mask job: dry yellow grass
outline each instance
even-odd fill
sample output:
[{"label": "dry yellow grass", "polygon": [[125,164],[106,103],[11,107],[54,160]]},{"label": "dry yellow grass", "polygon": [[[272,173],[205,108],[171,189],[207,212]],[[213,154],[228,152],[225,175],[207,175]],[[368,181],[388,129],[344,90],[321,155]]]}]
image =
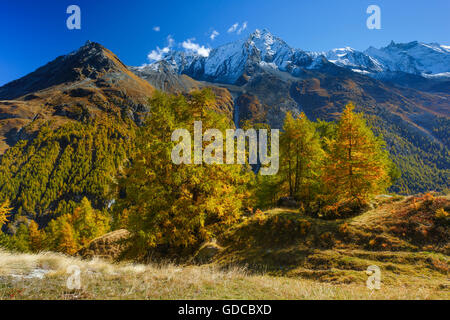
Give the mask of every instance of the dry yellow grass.
[{"label": "dry yellow grass", "polygon": [[[262,274],[254,276],[242,268],[231,268],[227,270],[221,270],[213,266],[177,266],[172,264],[152,265],[145,265],[125,263],[113,264],[100,260],[83,260],[54,253],[28,254],[13,254],[0,251],[0,299],[450,299],[449,291],[441,288],[422,287],[420,283],[406,283],[401,286],[388,286],[382,285],[381,290],[369,291],[364,282],[334,285],[317,281],[292,277],[276,277]],[[66,270],[74,264],[81,269],[81,290],[69,290],[66,285],[69,275]]]}]

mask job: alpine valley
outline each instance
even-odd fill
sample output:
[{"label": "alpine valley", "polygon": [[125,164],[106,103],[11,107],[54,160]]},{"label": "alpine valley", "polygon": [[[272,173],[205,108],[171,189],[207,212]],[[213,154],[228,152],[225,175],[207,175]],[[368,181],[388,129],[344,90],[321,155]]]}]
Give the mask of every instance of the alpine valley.
[{"label": "alpine valley", "polygon": [[[0,87],[0,193],[11,201],[17,214],[35,215],[34,219],[45,226],[49,219],[47,213],[63,214],[86,196],[95,208],[105,208],[111,204],[108,184],[125,162],[135,128],[141,125],[143,117],[152,107],[149,101],[156,89],[170,93],[187,93],[194,89],[210,87],[217,97],[215,108],[233,120],[236,126],[242,126],[245,122],[266,124],[274,128],[281,128],[287,111],[295,115],[304,112],[309,119],[336,120],[345,106],[352,101],[356,106],[356,111],[362,111],[377,134],[383,135],[392,158],[402,174],[391,189],[397,193],[410,194],[432,190],[445,191],[449,189],[450,155],[450,47],[433,43],[427,44],[416,41],[404,44],[392,43],[381,49],[370,48],[362,53],[347,47],[324,52],[311,52],[295,49],[266,30],[257,30],[248,37],[211,50],[207,57],[184,51],[170,51],[159,61],[139,67],[128,67],[110,51],[98,43],[88,42],[78,50],[56,59],[24,77]],[[36,175],[41,178],[37,181],[29,178]]]}]

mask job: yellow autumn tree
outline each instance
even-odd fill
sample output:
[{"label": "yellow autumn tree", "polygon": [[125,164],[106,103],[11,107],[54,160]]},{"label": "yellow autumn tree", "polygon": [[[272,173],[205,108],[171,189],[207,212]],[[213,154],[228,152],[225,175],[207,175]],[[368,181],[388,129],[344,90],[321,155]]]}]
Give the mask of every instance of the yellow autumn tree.
[{"label": "yellow autumn tree", "polygon": [[280,175],[284,186],[286,186],[289,192],[289,196],[299,201],[302,208],[308,211],[311,210],[311,205],[320,188],[321,163],[324,156],[318,134],[313,123],[309,121],[304,113],[294,117],[289,111],[286,115],[280,140]]},{"label": "yellow autumn tree", "polygon": [[43,241],[44,235],[43,237],[42,231],[39,230],[39,226],[38,225],[35,221],[31,221],[28,227],[28,228],[30,247],[32,251],[37,252],[43,249]]},{"label": "yellow autumn tree", "polygon": [[61,227],[60,233],[60,237],[57,249],[60,252],[65,253],[71,255],[77,252],[78,248],[79,248],[77,245],[75,240],[73,227],[71,225],[68,221],[63,221]]},{"label": "yellow autumn tree", "polygon": [[75,208],[73,214],[70,218],[71,225],[73,226],[76,237],[80,246],[85,246],[92,240],[98,237],[103,235],[109,231],[109,220],[106,214],[104,214],[100,211],[94,210],[89,200],[85,196],[81,202],[79,207]]},{"label": "yellow autumn tree", "polygon": [[385,142],[380,138],[376,136],[367,124],[362,114],[354,113],[354,104],[349,104],[345,108],[338,123],[337,128],[336,138],[328,142],[328,146],[327,159],[323,179],[327,189],[327,194],[338,214],[339,208],[345,207],[355,209],[362,208],[373,195],[383,192],[390,184],[389,170],[392,165],[385,147]]},{"label": "yellow autumn tree", "polygon": [[11,209],[9,200],[6,200],[4,203],[0,204],[0,233],[2,228],[4,224],[6,224],[10,215],[12,208]]},{"label": "yellow autumn tree", "polygon": [[[126,220],[126,227],[132,234],[132,251],[138,255],[145,255],[150,248],[161,248],[174,255],[185,250],[192,250],[203,242],[215,237],[228,227],[237,222],[249,198],[248,186],[253,174],[242,165],[196,164],[190,163],[174,164],[171,159],[173,148],[179,143],[171,141],[172,133],[177,129],[184,128],[191,136],[183,143],[188,144],[193,132],[194,121],[201,120],[203,125],[203,131],[210,128],[216,128],[223,133],[232,126],[232,122],[225,116],[210,109],[214,104],[214,97],[209,90],[193,92],[188,96],[157,93],[151,102],[152,108],[146,124],[138,132],[136,142],[136,152],[131,166],[124,171],[124,175],[118,182],[119,192],[116,205],[117,221]],[[201,153],[207,148],[205,141],[201,147]]]},{"label": "yellow autumn tree", "polygon": [[76,251],[90,243],[90,241],[108,232],[110,227],[109,223],[110,221],[108,214],[103,211],[94,209],[88,199],[84,197],[79,205],[73,209],[73,213],[63,215],[51,221],[45,229],[45,247],[46,249],[69,253]]}]

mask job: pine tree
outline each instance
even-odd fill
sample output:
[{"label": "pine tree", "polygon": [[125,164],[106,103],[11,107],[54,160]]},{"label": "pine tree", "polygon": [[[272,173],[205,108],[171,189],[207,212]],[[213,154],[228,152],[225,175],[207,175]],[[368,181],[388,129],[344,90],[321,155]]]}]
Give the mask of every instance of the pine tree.
[{"label": "pine tree", "polygon": [[390,184],[389,170],[391,166],[387,151],[385,149],[385,142],[380,138],[376,137],[372,131],[367,125],[363,115],[354,112],[354,106],[350,103],[344,110],[337,126],[336,138],[329,141],[324,178],[328,193],[337,206],[346,202],[354,203],[357,207],[361,207],[366,204],[370,197],[385,190]]}]

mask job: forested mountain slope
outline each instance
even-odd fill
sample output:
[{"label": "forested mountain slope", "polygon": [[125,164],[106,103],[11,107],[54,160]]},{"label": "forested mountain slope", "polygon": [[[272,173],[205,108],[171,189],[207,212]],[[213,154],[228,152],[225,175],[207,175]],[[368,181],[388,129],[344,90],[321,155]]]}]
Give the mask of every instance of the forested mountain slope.
[{"label": "forested mountain slope", "polygon": [[[158,74],[166,79],[175,79],[179,82],[187,76],[208,83],[228,89],[234,98],[234,120],[238,124],[246,120],[267,123],[273,128],[281,128],[286,112],[297,114],[303,111],[311,119],[334,120],[338,118],[345,105],[352,102],[357,106],[357,110],[365,113],[377,132],[383,134],[395,162],[402,172],[402,176],[393,187],[392,191],[407,193],[449,189],[449,160],[450,88],[447,81],[435,81],[415,73],[405,73],[408,69],[382,68],[372,75],[353,71],[348,64],[337,63],[351,59],[348,55],[352,52],[354,63],[374,62],[362,53],[346,50],[340,60],[333,60],[329,54],[314,53],[292,48],[286,43],[266,30],[257,30],[247,38],[214,49],[207,58],[187,52],[171,51],[161,60],[140,68],[131,68],[135,73],[154,84]],[[439,54],[443,57],[436,70],[443,71],[449,54],[442,49]],[[401,61],[418,52],[413,51],[408,54],[396,54],[397,65],[402,66]],[[423,51],[416,61],[425,59],[423,52],[427,47],[422,44],[410,45],[405,50],[418,46]],[[396,45],[397,50],[406,46]]]}]

